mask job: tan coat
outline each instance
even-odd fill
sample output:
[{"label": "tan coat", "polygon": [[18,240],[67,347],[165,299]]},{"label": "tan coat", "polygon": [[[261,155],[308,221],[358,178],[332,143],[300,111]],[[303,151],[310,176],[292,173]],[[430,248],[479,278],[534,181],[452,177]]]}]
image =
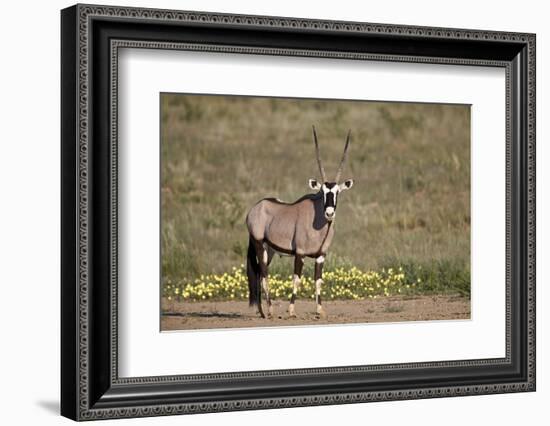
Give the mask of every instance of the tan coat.
[{"label": "tan coat", "polygon": [[315,257],[325,255],[330,246],[334,233],[334,223],[329,223],[324,216],[323,203],[323,197],[321,193],[306,195],[293,203],[285,203],[273,198],[265,198],[252,207],[247,216],[246,223],[251,237],[258,241],[265,242],[273,249],[283,253],[302,256]]}]

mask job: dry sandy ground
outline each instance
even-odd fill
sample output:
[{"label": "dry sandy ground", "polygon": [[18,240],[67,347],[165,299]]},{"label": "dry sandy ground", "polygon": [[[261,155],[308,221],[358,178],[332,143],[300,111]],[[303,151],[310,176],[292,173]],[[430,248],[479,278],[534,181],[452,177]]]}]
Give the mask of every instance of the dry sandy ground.
[{"label": "dry sandy ground", "polygon": [[392,297],[358,301],[328,301],[323,304],[328,317],[320,320],[315,313],[315,304],[313,300],[296,300],[296,318],[289,318],[287,311],[289,302],[274,301],[274,317],[270,319],[263,319],[245,302],[238,301],[216,302],[176,302],[162,299],[161,329],[164,331],[173,330],[228,328],[331,324],[433,320],[470,319],[470,300],[462,297],[448,296],[420,296],[416,297]]}]

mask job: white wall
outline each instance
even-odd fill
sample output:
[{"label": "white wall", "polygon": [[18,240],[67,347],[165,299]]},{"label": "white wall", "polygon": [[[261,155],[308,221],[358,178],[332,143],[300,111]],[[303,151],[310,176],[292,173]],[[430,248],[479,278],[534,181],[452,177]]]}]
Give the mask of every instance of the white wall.
[{"label": "white wall", "polygon": [[[2,4],[0,83],[0,184],[2,201],[0,205],[0,316],[1,322],[0,381],[1,415],[3,424],[61,424],[69,421],[58,416],[59,373],[59,194],[59,9],[72,4],[66,1],[54,0],[46,2],[25,1]],[[209,0],[113,1],[104,0],[103,4],[123,4],[137,6],[391,23],[532,32],[537,33],[538,183],[538,391],[534,393],[307,408],[119,421],[139,424],[179,424],[183,421],[193,425],[228,424],[250,425],[267,424],[298,424],[315,421],[317,425],[356,421],[390,425],[405,422],[410,425],[468,425],[483,421],[501,425],[511,425],[534,420],[534,424],[543,424],[550,398],[549,338],[548,291],[550,244],[548,228],[550,169],[544,167],[550,158],[548,141],[550,126],[544,118],[550,115],[548,80],[550,73],[550,29],[542,1],[464,1],[457,2],[425,1],[361,2],[356,0],[320,1],[273,0],[268,2],[245,0]]]}]

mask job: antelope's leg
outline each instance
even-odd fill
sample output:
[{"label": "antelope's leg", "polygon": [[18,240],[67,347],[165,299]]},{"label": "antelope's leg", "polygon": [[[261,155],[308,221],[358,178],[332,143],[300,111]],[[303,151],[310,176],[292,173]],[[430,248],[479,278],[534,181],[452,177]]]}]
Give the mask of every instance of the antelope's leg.
[{"label": "antelope's leg", "polygon": [[263,276],[264,278],[263,271],[266,269],[262,267],[264,257],[264,253],[265,249],[261,241],[254,240],[254,246],[256,254],[256,258],[257,258],[260,269],[259,283],[256,284],[260,286],[258,289],[258,295],[257,306],[258,312],[261,318],[265,318],[265,315],[263,311],[262,304],[261,292],[263,285]]},{"label": "antelope's leg", "polygon": [[294,305],[296,300],[297,294],[301,279],[303,264],[303,257],[296,255],[294,265],[293,286],[293,290],[288,311],[290,317],[296,317]]},{"label": "antelope's leg", "polygon": [[321,297],[321,287],[323,283],[322,276],[322,272],[325,258],[322,254],[321,256],[317,257],[315,263],[315,271],[314,275],[315,285],[315,297],[317,306],[316,311],[321,318],[325,318],[326,314],[322,306]]},{"label": "antelope's leg", "polygon": [[261,278],[261,285],[264,291],[266,298],[266,302],[268,306],[268,318],[271,318],[273,315],[273,308],[272,303],[270,297],[268,282],[268,270],[269,256],[268,249],[264,246],[262,246],[261,260],[259,255],[258,257],[259,259]]}]

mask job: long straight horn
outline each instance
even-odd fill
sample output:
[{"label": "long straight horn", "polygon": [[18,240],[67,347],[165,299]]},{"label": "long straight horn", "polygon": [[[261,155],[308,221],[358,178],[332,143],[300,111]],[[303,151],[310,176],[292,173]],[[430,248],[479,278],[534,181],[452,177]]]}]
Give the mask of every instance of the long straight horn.
[{"label": "long straight horn", "polygon": [[349,147],[351,132],[351,128],[348,132],[345,146],[341,161],[335,178],[335,182],[338,183],[340,179],[347,156],[348,147]]},{"label": "long straight horn", "polygon": [[314,126],[312,126],[314,140],[316,152],[316,156],[319,169],[321,175],[322,183],[326,182],[326,175],[321,161],[320,154],[317,137],[316,130]]}]

